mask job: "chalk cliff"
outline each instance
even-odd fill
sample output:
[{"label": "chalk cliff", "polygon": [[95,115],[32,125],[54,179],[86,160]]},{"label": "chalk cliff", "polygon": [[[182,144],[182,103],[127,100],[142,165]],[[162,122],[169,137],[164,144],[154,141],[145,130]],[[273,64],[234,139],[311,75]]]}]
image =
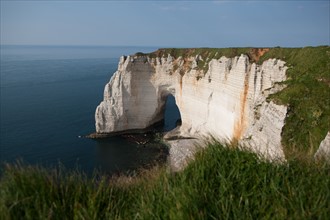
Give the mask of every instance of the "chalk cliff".
[{"label": "chalk cliff", "polygon": [[[121,132],[138,129],[143,129],[163,119],[166,99],[170,93],[174,96],[181,115],[182,125],[166,136],[169,140],[171,136],[183,138],[192,138],[199,140],[212,136],[218,139],[228,141],[236,141],[250,149],[272,160],[284,159],[284,154],[281,145],[281,133],[287,111],[287,107],[267,101],[269,94],[275,93],[283,88],[278,83],[286,79],[286,69],[285,62],[275,59],[269,59],[259,65],[251,61],[247,55],[242,55],[231,58],[222,56],[218,59],[203,60],[202,56],[181,57],[175,58],[169,54],[158,57],[153,57],[146,55],[136,55],[120,58],[118,69],[104,89],[104,99],[97,108],[95,115],[97,133],[106,133]],[[187,143],[180,147],[180,140],[171,141],[170,157],[173,169],[180,169],[185,163],[186,157],[192,154],[194,150]],[[204,62],[209,66],[199,67],[200,62]],[[177,158],[179,150],[183,156]]]}]

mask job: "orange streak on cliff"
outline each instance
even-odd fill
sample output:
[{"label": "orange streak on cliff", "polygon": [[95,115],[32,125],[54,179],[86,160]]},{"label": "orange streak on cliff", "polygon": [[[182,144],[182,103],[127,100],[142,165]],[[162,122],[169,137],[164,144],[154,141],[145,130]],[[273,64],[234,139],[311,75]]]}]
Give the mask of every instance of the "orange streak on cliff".
[{"label": "orange streak on cliff", "polygon": [[246,106],[248,90],[249,88],[249,74],[246,74],[244,84],[244,89],[240,97],[240,111],[239,116],[234,125],[233,141],[235,142],[240,139],[241,139],[242,136],[244,131],[245,131],[247,124],[246,118],[245,115]]}]

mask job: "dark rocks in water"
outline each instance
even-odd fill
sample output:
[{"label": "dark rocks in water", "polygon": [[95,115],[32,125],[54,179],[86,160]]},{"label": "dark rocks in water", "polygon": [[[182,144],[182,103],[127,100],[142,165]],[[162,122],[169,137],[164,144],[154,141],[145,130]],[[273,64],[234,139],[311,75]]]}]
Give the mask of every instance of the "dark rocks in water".
[{"label": "dark rocks in water", "polygon": [[127,134],[119,135],[123,138],[131,142],[133,142],[139,145],[144,145],[148,143],[153,139],[152,135],[148,134],[150,133],[145,133],[143,134]]},{"label": "dark rocks in water", "polygon": [[85,138],[96,139],[106,138],[114,136],[113,134],[109,134],[97,133],[95,132],[84,136]]},{"label": "dark rocks in water", "polygon": [[95,132],[84,136],[85,138],[96,139],[107,138],[115,136],[121,136],[125,138],[127,136],[139,136],[147,134],[148,137],[150,133],[151,134],[159,133],[162,129],[164,125],[164,119],[161,120],[148,127],[144,129],[133,129],[115,132],[107,133],[99,133]]},{"label": "dark rocks in water", "polygon": [[145,129],[129,130],[124,131],[120,132],[106,133],[99,133],[95,132],[88,135],[82,137],[93,139],[98,142],[107,141],[108,138],[110,142],[112,137],[118,137],[124,139],[129,142],[134,143],[138,152],[140,160],[136,168],[132,168],[131,171],[142,169],[148,169],[153,167],[153,166],[166,164],[169,153],[169,150],[166,144],[162,142],[163,138],[163,130],[164,120],[161,121]]}]

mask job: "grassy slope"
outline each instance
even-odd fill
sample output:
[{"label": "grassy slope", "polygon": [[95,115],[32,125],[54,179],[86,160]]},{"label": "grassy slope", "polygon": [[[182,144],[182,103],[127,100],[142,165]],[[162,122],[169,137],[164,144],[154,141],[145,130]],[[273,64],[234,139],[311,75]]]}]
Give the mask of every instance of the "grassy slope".
[{"label": "grassy slope", "polygon": [[207,71],[208,67],[208,62],[212,57],[217,59],[222,56],[231,57],[238,56],[243,53],[250,57],[251,62],[257,62],[260,64],[264,61],[271,58],[277,58],[283,60],[289,68],[287,72],[288,79],[286,83],[288,87],[279,93],[270,98],[281,104],[285,104],[289,106],[288,116],[283,131],[283,144],[285,148],[287,156],[293,156],[299,154],[310,155],[314,153],[330,128],[330,46],[321,46],[319,47],[291,48],[271,48],[262,56],[256,60],[256,49],[250,48],[223,48],[219,49],[215,48],[179,49],[174,48],[160,49],[148,55],[152,57],[160,56],[166,56],[169,54],[176,58],[181,57],[185,58],[192,56],[201,55],[204,61],[200,61],[198,65],[201,70]]},{"label": "grassy slope", "polygon": [[330,129],[330,47],[324,46],[322,47],[288,48],[273,48],[261,58],[260,62],[269,58],[277,58],[286,61],[289,68],[287,72],[288,79],[286,83],[288,87],[277,94],[270,97],[279,103],[290,105],[282,135],[283,139],[283,143],[286,147],[287,155],[298,151],[313,154],[326,134]]},{"label": "grassy slope", "polygon": [[218,144],[213,144],[196,156],[198,157],[184,172],[170,175],[163,169],[154,170],[142,176],[133,179],[122,177],[112,180],[108,180],[104,177],[87,180],[81,173],[67,173],[59,171],[47,171],[41,168],[24,168],[12,165],[7,167],[0,183],[0,219],[125,219],[256,219],[264,218],[281,219],[326,219],[330,214],[330,166],[304,162],[291,161],[283,166],[259,161],[254,154],[233,149],[224,148]]}]

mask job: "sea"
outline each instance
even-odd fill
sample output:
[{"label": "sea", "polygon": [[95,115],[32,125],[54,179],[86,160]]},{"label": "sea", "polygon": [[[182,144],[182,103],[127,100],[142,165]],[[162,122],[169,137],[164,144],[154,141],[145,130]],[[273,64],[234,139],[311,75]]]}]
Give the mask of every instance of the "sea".
[{"label": "sea", "polygon": [[[148,148],[143,148],[135,143],[121,137],[113,137],[102,140],[93,140],[82,137],[95,131],[95,122],[94,115],[97,105],[102,101],[104,87],[116,70],[120,56],[134,54],[138,52],[148,53],[157,50],[157,47],[107,46],[25,46],[1,45],[1,58],[0,99],[1,113],[0,124],[0,167],[7,163],[18,163],[49,168],[60,166],[68,170],[75,169],[90,174],[96,170],[110,174],[138,169],[149,155]],[[180,116],[173,97],[169,97],[166,104],[164,131],[172,130]]]}]

